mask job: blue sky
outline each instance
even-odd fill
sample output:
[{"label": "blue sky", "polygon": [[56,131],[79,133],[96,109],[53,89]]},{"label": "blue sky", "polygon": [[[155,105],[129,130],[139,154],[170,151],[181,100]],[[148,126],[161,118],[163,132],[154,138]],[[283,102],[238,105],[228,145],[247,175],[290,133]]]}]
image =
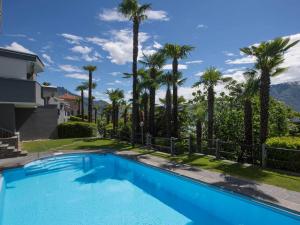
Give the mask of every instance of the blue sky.
[{"label": "blue sky", "polygon": [[[94,76],[98,86],[94,93],[97,98],[105,98],[104,93],[107,88],[122,88],[129,97],[131,86],[131,80],[122,79],[122,72],[131,72],[131,23],[124,20],[115,10],[120,1],[116,0],[91,0],[87,1],[79,0],[53,0],[49,1],[41,0],[5,0],[3,4],[3,20],[0,46],[21,51],[29,51],[39,55],[46,64],[46,71],[40,74],[39,81],[47,81],[56,86],[63,86],[71,91],[87,77],[81,67],[90,63],[99,67]],[[251,0],[246,1],[236,0],[190,0],[186,1],[172,0],[141,1],[152,3],[152,11],[148,12],[149,20],[142,24],[140,37],[141,43],[140,52],[150,53],[155,51],[166,42],[193,45],[195,49],[188,58],[180,62],[183,74],[189,79],[180,90],[180,94],[189,97],[192,91],[190,87],[199,77],[204,69],[212,65],[218,67],[225,76],[231,76],[242,81],[242,73],[246,67],[250,67],[253,60],[240,54],[239,48],[281,36],[289,36],[294,40],[300,39],[300,0]],[[286,65],[292,68],[285,74],[273,79],[273,83],[279,83],[300,80],[300,48],[299,44],[287,54]],[[158,93],[163,95],[163,90]]]}]

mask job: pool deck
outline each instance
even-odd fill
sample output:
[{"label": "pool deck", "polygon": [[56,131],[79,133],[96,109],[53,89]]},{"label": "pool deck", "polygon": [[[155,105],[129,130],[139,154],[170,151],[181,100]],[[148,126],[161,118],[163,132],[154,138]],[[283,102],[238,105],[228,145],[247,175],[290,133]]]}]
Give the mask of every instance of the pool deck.
[{"label": "pool deck", "polygon": [[297,213],[300,213],[300,192],[291,191],[278,187],[266,184],[257,183],[253,181],[234,177],[232,176],[216,172],[206,170],[183,164],[174,163],[166,159],[147,154],[143,154],[132,151],[93,150],[93,151],[86,150],[78,151],[67,150],[62,152],[54,152],[32,153],[27,156],[7,159],[0,159],[0,178],[1,176],[1,170],[9,168],[13,168],[22,166],[32,161],[45,157],[52,156],[56,154],[89,152],[102,153],[112,153],[141,162],[142,163],[156,167],[176,173],[176,174],[191,178],[195,180],[219,187],[231,191],[277,206],[289,209]]}]

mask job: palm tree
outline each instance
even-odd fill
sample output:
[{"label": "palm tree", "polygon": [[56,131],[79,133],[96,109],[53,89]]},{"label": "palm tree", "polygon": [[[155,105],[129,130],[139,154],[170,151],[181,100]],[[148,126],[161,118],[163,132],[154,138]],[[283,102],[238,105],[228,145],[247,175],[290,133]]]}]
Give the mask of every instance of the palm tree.
[{"label": "palm tree", "polygon": [[178,93],[176,82],[177,84],[176,75],[178,72],[178,60],[181,59],[186,58],[188,55],[194,48],[190,46],[186,45],[182,45],[182,46],[174,44],[165,44],[164,48],[162,49],[162,53],[167,57],[172,59],[172,63],[173,81],[173,122],[174,120],[173,129],[173,135],[174,137],[178,137]]},{"label": "palm tree", "polygon": [[81,113],[82,121],[84,121],[84,90],[87,90],[88,87],[87,87],[86,83],[83,83],[81,84],[76,87],[76,91],[80,91],[81,93]]},{"label": "palm tree", "polygon": [[208,138],[209,148],[212,148],[213,142],[213,137],[214,129],[213,131],[214,125],[214,105],[215,95],[214,88],[218,83],[223,82],[227,82],[232,79],[230,78],[223,78],[221,72],[216,69],[217,68],[211,67],[204,72],[199,81],[194,84],[193,87],[199,87],[202,83],[207,91],[207,95],[208,121]]},{"label": "palm tree", "polygon": [[280,67],[284,61],[284,53],[289,49],[298,43],[300,41],[295,41],[291,43],[289,38],[277,38],[267,42],[262,42],[257,46],[253,46],[242,48],[241,49],[242,52],[249,56],[255,57],[255,63],[254,68],[260,72],[260,142],[262,145],[266,141],[268,134],[269,106],[269,93],[271,80],[269,79],[272,77],[280,74],[284,72],[287,68]]},{"label": "palm tree", "polygon": [[92,74],[97,68],[96,66],[88,65],[86,66],[84,66],[83,69],[89,72],[88,90],[88,122],[92,123],[92,109],[93,105],[92,98],[92,84],[93,86],[92,78]]},{"label": "palm tree", "polygon": [[201,152],[202,150],[202,139],[203,127],[203,123],[205,119],[206,114],[206,110],[205,107],[204,102],[198,102],[193,106],[194,118],[196,122],[196,134],[197,152]]},{"label": "palm tree", "polygon": [[130,104],[127,103],[126,100],[123,100],[121,103],[123,107],[123,121],[125,126],[127,125],[128,119],[128,111],[130,107]]},{"label": "palm tree", "polygon": [[118,88],[117,89],[107,90],[106,93],[109,97],[112,103],[112,115],[113,129],[115,135],[118,128],[119,110],[119,106],[121,101],[124,97],[124,92]]},{"label": "palm tree", "polygon": [[144,54],[143,60],[139,61],[148,68],[147,72],[149,73],[149,78],[150,78],[148,83],[149,87],[150,102],[149,115],[149,130],[151,135],[155,137],[155,130],[156,132],[155,123],[155,100],[156,90],[159,86],[159,77],[162,73],[161,69],[165,63],[166,60],[164,55],[160,52],[156,52],[156,53],[150,55],[146,55]]},{"label": "palm tree", "polygon": [[162,84],[167,86],[165,100],[165,114],[166,130],[166,134],[169,139],[171,137],[172,115],[172,101],[171,90],[170,88],[172,84],[172,74],[170,73],[165,73],[161,78],[161,82]]},{"label": "palm tree", "polygon": [[243,103],[244,115],[244,145],[241,152],[238,157],[238,161],[242,160],[246,151],[249,150],[252,154],[253,148],[253,118],[252,99],[257,95],[259,88],[260,79],[258,78],[257,71],[252,69],[251,70],[247,70],[244,74],[245,80],[247,80],[243,83],[238,83],[234,80],[232,80],[230,85],[228,85],[228,89],[230,90],[230,94]]},{"label": "palm tree", "polygon": [[133,146],[136,141],[136,133],[138,129],[138,113],[139,115],[137,100],[138,102],[137,80],[137,69],[138,47],[138,40],[139,28],[140,24],[143,20],[147,19],[146,12],[148,10],[151,8],[151,4],[146,4],[140,5],[137,0],[123,0],[120,4],[118,8],[119,12],[126,16],[129,20],[133,21],[133,56],[132,54],[133,60],[132,65],[133,83],[132,92],[133,96],[132,103],[132,142]]},{"label": "palm tree", "polygon": [[100,106],[98,105],[94,105],[93,110],[94,108],[94,122],[97,123],[97,119],[98,111],[100,108]]}]

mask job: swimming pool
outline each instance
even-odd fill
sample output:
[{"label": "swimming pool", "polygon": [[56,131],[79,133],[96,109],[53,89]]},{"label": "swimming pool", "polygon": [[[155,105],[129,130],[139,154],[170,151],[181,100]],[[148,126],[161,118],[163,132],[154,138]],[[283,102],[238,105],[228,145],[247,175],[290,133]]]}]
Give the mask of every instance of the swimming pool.
[{"label": "swimming pool", "polygon": [[299,216],[210,186],[151,167],[110,154],[101,155],[95,154],[68,154],[39,160],[28,164],[21,168],[6,170],[2,173],[4,178],[0,178],[0,225],[111,225],[217,225],[293,225],[300,224]]}]

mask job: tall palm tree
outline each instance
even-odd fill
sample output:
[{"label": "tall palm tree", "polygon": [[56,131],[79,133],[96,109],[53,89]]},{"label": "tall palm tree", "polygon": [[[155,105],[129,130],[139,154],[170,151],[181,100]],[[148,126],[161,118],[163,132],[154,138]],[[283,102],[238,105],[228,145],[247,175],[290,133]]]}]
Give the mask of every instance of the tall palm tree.
[{"label": "tall palm tree", "polygon": [[162,53],[167,57],[171,59],[172,59],[172,63],[173,83],[173,122],[174,120],[173,129],[173,136],[178,138],[178,89],[176,83],[177,83],[176,76],[178,72],[178,60],[181,59],[186,58],[190,52],[195,48],[187,45],[182,45],[182,46],[174,44],[169,44],[167,43],[162,50]]},{"label": "tall palm tree", "polygon": [[155,123],[155,100],[156,90],[159,86],[159,77],[162,73],[161,69],[165,63],[166,59],[164,55],[160,52],[156,52],[156,53],[150,55],[146,55],[144,54],[143,60],[139,61],[148,68],[149,78],[150,78],[149,83],[150,104],[149,113],[149,130],[151,135],[155,137],[155,130],[156,132]]},{"label": "tall palm tree", "polygon": [[87,90],[88,87],[87,87],[86,83],[83,83],[81,84],[76,87],[76,91],[80,91],[81,93],[81,113],[82,121],[84,121],[84,91]]},{"label": "tall palm tree", "polygon": [[202,139],[203,127],[203,123],[205,119],[206,114],[206,110],[205,107],[204,102],[199,102],[193,105],[193,109],[194,115],[193,115],[196,122],[196,134],[197,152],[201,152],[202,148]]},{"label": "tall palm tree", "polygon": [[238,83],[234,80],[232,80],[230,85],[228,85],[228,89],[230,90],[230,94],[243,103],[244,117],[244,146],[242,146],[242,150],[238,157],[238,161],[242,160],[246,151],[253,151],[253,118],[252,99],[257,95],[259,88],[260,79],[258,78],[257,71],[252,69],[248,70],[244,73],[245,81],[244,83]]},{"label": "tall palm tree", "polygon": [[92,123],[92,109],[93,105],[92,98],[92,84],[93,86],[92,78],[92,74],[97,68],[96,66],[88,65],[86,66],[84,66],[83,69],[89,72],[88,90],[88,122]]},{"label": "tall palm tree", "polygon": [[132,103],[132,142],[133,146],[136,141],[136,133],[138,129],[138,113],[139,115],[137,100],[138,102],[137,80],[137,70],[138,48],[138,40],[139,28],[140,24],[143,20],[147,19],[146,12],[148,10],[151,8],[151,4],[144,4],[140,5],[137,0],[123,0],[120,4],[118,8],[119,12],[126,16],[129,20],[133,21],[133,56],[132,54],[133,60],[132,65],[133,83],[132,92],[133,96]]},{"label": "tall palm tree", "polygon": [[121,103],[123,107],[123,121],[125,126],[127,125],[128,119],[128,111],[130,108],[130,104],[127,103],[126,100],[123,100]]},{"label": "tall palm tree", "polygon": [[106,93],[109,97],[112,103],[112,115],[113,129],[115,135],[116,133],[118,128],[119,110],[119,106],[122,101],[124,97],[124,92],[118,88],[117,89],[107,90]]},{"label": "tall palm tree", "polygon": [[100,108],[100,106],[98,105],[94,105],[93,110],[94,108],[94,122],[97,123],[97,119],[98,111]]},{"label": "tall palm tree", "polygon": [[214,88],[218,83],[223,82],[227,82],[232,79],[230,78],[223,78],[221,72],[215,68],[213,67],[209,67],[204,73],[201,77],[199,81],[194,84],[193,87],[199,87],[202,83],[207,91],[207,95],[208,121],[208,138],[209,148],[212,148],[213,143],[212,138],[213,140],[214,126],[214,105],[215,95]]},{"label": "tall palm tree", "polygon": [[166,88],[165,103],[165,114],[166,130],[166,134],[169,139],[171,137],[171,133],[172,127],[171,129],[172,123],[171,124],[172,118],[172,101],[171,90],[170,88],[172,84],[172,74],[170,73],[165,73],[161,78],[161,83],[162,85],[166,85],[167,89]]},{"label": "tall palm tree", "polygon": [[260,43],[258,46],[252,46],[239,49],[244,53],[249,56],[255,57],[255,63],[254,68],[260,72],[260,142],[262,145],[266,141],[268,134],[269,106],[269,93],[271,80],[269,79],[273,76],[279,75],[284,72],[287,68],[280,67],[284,61],[284,53],[289,49],[298,43],[299,41],[290,42],[290,38],[277,38],[270,41]]}]

